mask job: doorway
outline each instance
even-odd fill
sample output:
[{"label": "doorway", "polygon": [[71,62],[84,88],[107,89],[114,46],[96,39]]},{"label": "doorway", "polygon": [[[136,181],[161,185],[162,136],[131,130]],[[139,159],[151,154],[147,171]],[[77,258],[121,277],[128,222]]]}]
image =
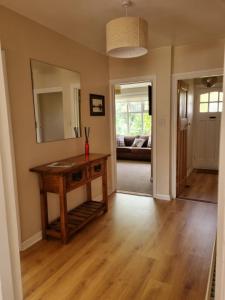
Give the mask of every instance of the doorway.
[{"label": "doorway", "polygon": [[176,181],[176,195],[178,198],[202,201],[205,202],[217,203],[218,176],[219,154],[220,123],[223,106],[223,76],[211,76],[209,77],[196,78],[185,80],[178,80],[177,89],[177,142]]},{"label": "doorway", "polygon": [[139,194],[150,196],[153,196],[152,161],[152,82],[133,82],[131,83],[122,83],[114,86],[115,116],[116,144],[116,155],[117,191],[126,193]]}]

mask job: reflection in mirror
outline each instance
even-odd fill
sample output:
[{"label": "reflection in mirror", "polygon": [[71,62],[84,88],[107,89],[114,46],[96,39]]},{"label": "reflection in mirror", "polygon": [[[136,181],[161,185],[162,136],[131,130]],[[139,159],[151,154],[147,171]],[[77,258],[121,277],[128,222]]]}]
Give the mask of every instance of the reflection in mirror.
[{"label": "reflection in mirror", "polygon": [[58,67],[34,60],[31,60],[31,67],[33,86],[34,107],[35,115],[36,138],[38,143],[53,141],[71,138],[80,137],[81,133],[80,130],[81,126],[80,121],[80,74],[63,68]]}]

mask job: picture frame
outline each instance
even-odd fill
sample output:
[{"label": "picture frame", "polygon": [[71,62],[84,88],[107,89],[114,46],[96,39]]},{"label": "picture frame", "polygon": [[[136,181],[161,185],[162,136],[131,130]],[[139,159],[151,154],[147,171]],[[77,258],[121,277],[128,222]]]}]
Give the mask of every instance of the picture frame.
[{"label": "picture frame", "polygon": [[102,95],[90,94],[90,115],[93,116],[105,116],[105,96]]}]

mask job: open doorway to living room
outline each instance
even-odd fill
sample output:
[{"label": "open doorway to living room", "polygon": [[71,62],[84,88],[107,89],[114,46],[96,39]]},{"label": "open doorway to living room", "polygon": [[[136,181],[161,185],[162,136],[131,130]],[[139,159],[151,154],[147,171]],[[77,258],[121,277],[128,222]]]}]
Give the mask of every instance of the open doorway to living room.
[{"label": "open doorway to living room", "polygon": [[140,82],[136,83],[132,83],[120,84],[115,86],[115,101],[116,123],[116,136],[117,140],[116,144],[117,164],[117,191],[127,193],[151,195],[153,194],[152,189],[152,170],[151,166],[152,138],[152,86],[151,82]]}]

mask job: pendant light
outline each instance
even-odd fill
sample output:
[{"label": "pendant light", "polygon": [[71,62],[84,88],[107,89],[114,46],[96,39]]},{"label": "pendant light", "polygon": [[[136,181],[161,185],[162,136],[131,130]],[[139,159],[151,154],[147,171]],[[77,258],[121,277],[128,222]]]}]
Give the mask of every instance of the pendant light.
[{"label": "pendant light", "polygon": [[126,13],[125,17],[114,19],[107,23],[106,28],[106,43],[107,55],[118,58],[132,58],[142,56],[148,52],[147,45],[148,27],[148,23],[143,19],[139,17],[132,17],[127,15],[127,9],[133,4],[128,0],[122,1],[122,5],[125,9]]}]

